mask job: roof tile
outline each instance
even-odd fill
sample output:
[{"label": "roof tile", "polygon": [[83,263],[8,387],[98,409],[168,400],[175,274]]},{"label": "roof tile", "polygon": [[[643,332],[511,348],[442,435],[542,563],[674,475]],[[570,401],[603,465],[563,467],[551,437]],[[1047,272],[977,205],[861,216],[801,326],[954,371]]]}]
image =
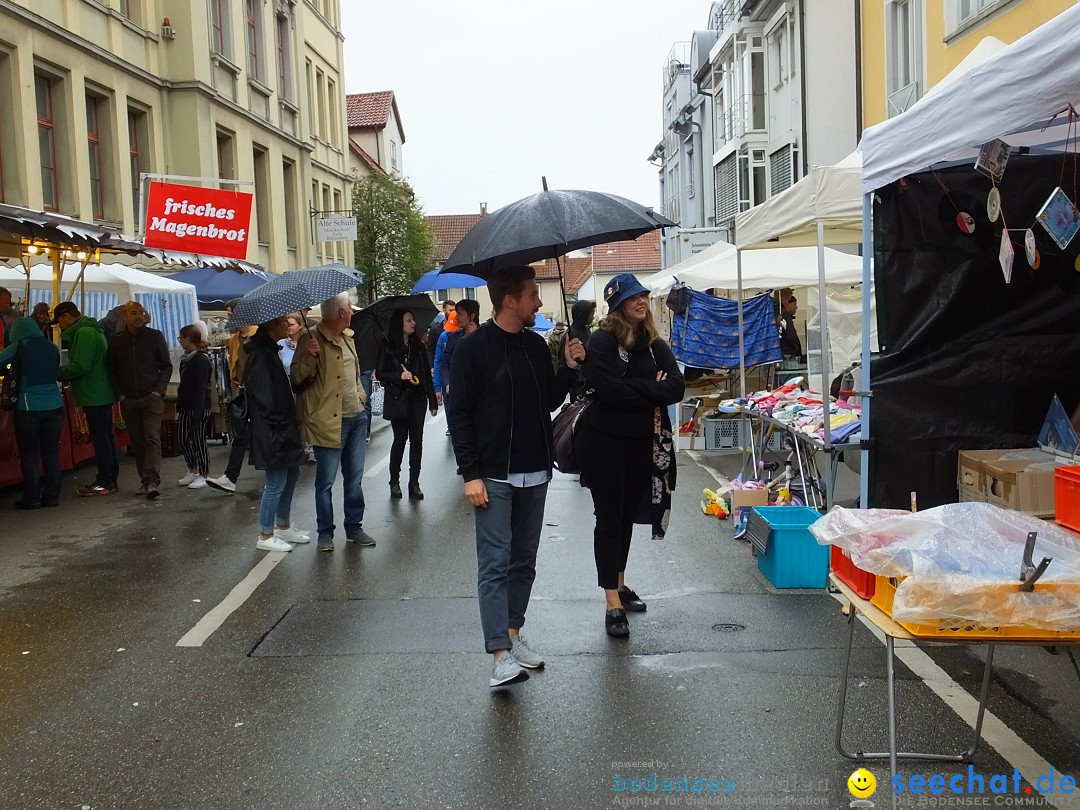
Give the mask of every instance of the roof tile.
[{"label": "roof tile", "polygon": [[349,128],[384,128],[388,123],[394,99],[393,91],[381,91],[371,93],[351,94],[346,96],[347,108],[347,124]]},{"label": "roof tile", "polygon": [[425,218],[435,234],[437,242],[434,259],[436,264],[443,263],[473,226],[482,218],[483,214],[466,214],[464,215],[430,215]]},{"label": "roof tile", "polygon": [[594,246],[592,250],[594,268],[597,273],[640,272],[648,271],[655,272],[661,270],[660,237],[660,230],[654,230],[632,241],[613,242]]}]

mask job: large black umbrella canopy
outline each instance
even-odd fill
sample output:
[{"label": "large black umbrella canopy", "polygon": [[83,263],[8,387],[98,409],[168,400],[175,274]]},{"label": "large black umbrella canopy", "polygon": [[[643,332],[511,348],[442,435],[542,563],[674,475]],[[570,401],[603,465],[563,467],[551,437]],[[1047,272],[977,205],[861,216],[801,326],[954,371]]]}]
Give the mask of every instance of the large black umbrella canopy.
[{"label": "large black umbrella canopy", "polygon": [[300,270],[288,271],[273,278],[242,297],[226,325],[227,330],[234,331],[242,327],[259,325],[302,309],[316,306],[343,292],[353,289],[363,281],[362,275],[355,269],[338,263]]},{"label": "large black umbrella canopy", "polygon": [[413,294],[389,296],[382,298],[365,308],[354,313],[351,322],[356,347],[362,370],[374,369],[380,343],[388,339],[390,319],[397,309],[407,309],[412,312],[417,324],[416,334],[421,335],[428,329],[440,310],[427,294]]},{"label": "large black umbrella canopy", "polygon": [[486,278],[497,268],[527,264],[564,255],[570,251],[603,243],[633,240],[658,228],[676,226],[674,222],[631,200],[602,192],[575,190],[545,190],[510,204],[481,219],[464,237],[440,269],[440,273],[463,272]]}]

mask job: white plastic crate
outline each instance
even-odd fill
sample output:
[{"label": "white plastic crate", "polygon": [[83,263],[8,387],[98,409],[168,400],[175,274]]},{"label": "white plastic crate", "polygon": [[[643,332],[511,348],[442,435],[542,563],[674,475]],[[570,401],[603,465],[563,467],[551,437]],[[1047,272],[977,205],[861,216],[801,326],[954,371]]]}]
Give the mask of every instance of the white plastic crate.
[{"label": "white plastic crate", "polygon": [[710,418],[704,418],[705,450],[722,450],[739,449],[744,446],[746,442],[742,431],[743,419],[737,416],[732,417]]}]

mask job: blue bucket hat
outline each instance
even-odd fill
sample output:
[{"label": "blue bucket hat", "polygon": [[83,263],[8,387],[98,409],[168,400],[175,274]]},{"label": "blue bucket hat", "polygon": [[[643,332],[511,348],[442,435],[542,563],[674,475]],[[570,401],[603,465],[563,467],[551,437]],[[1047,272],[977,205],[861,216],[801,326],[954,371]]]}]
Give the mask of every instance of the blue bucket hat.
[{"label": "blue bucket hat", "polygon": [[621,273],[609,280],[604,290],[604,297],[609,311],[613,312],[626,300],[641,293],[649,293],[648,289],[642,285],[632,273]]}]

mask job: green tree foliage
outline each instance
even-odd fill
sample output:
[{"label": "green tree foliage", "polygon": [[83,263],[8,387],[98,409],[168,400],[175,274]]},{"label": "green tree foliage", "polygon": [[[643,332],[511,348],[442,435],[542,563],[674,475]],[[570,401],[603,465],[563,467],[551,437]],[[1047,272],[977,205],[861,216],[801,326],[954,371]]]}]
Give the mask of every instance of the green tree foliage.
[{"label": "green tree foliage", "polygon": [[374,173],[356,180],[353,186],[353,211],[357,221],[357,238],[355,244],[355,265],[366,276],[359,295],[369,303],[382,296],[408,293],[421,275],[432,268],[431,262],[437,239],[427,222],[411,186],[403,180],[381,174]]}]

